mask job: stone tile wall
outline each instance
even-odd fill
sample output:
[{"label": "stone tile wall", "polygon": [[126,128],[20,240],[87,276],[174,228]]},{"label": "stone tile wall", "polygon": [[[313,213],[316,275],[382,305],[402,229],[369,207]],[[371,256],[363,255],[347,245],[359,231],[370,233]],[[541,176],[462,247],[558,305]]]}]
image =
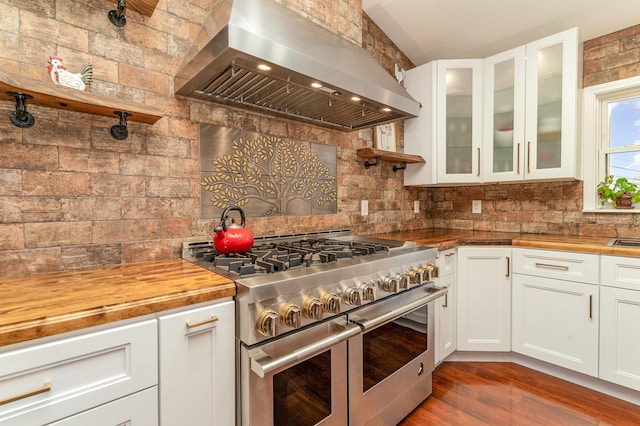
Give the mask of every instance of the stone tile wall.
[{"label": "stone tile wall", "polygon": [[[106,16],[116,3],[72,0],[40,0],[36,2],[0,0],[0,66],[6,71],[50,84],[46,68],[49,55],[59,55],[72,73],[84,63],[91,60],[94,67],[94,81],[90,93],[161,107],[164,116],[153,126],[129,122],[130,137],[122,142],[110,137],[109,129],[118,119],[70,112],[28,105],[37,122],[32,129],[20,129],[10,124],[7,115],[16,108],[12,102],[0,102],[0,278],[175,257],[181,256],[182,241],[210,235],[217,221],[199,218],[198,122],[262,132],[338,147],[338,213],[320,216],[248,218],[247,226],[258,235],[350,228],[362,234],[428,227],[431,223],[425,212],[430,209],[426,191],[402,186],[402,173],[393,174],[390,163],[366,171],[356,154],[356,149],[372,145],[371,130],[346,134],[173,96],[173,78],[216,2],[161,0],[150,18],[127,9],[125,28],[115,28]],[[362,13],[361,0],[280,0],[288,6],[351,41],[364,44],[391,73],[396,60],[408,68],[411,64]],[[369,216],[361,217],[359,200],[369,199]],[[422,213],[413,215],[413,199],[422,199]]]},{"label": "stone tile wall", "polygon": [[584,42],[583,86],[586,87],[640,75],[640,24],[629,28],[625,29]]}]

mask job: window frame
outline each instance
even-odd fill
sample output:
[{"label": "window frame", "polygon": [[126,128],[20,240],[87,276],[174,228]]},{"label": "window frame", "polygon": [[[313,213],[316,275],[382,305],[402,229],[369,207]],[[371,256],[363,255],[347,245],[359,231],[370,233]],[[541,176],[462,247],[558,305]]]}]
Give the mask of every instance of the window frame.
[{"label": "window frame", "polygon": [[603,140],[609,141],[608,125],[608,103],[612,101],[627,99],[640,96],[640,76],[637,76],[583,88],[582,134],[583,184],[583,212],[613,213],[620,214],[632,214],[638,212],[634,209],[628,210],[615,208],[609,205],[601,206],[596,189],[598,183],[602,180],[606,166],[602,145]]}]

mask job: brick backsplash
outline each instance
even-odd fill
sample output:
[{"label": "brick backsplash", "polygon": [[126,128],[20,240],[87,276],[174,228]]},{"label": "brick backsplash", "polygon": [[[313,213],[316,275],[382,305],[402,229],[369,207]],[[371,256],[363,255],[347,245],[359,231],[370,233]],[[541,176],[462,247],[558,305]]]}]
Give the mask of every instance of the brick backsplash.
[{"label": "brick backsplash", "polygon": [[[465,187],[435,188],[427,190],[433,198],[434,210],[430,212],[434,227],[452,228],[483,231],[542,233],[566,235],[611,237],[623,236],[631,238],[640,237],[640,215],[595,213],[582,213],[582,181],[565,182],[497,184]],[[471,208],[472,200],[482,200],[482,214],[473,214]]]},{"label": "brick backsplash", "polygon": [[[557,233],[571,235],[637,235],[637,215],[608,215],[581,214],[581,182],[557,183],[564,195],[553,199],[544,198],[546,184],[494,185],[447,188],[404,188],[402,172],[393,173],[391,162],[366,170],[355,151],[372,144],[372,130],[344,133],[173,96],[173,77],[217,2],[161,0],[150,18],[127,9],[127,26],[118,30],[105,18],[113,3],[66,0],[27,2],[0,0],[0,65],[6,71],[50,83],[46,68],[49,55],[60,55],[72,72],[88,60],[94,64],[94,80],[90,93],[161,107],[164,116],[153,126],[130,122],[128,139],[121,142],[110,137],[109,129],[117,119],[70,112],[29,105],[37,124],[31,129],[18,129],[5,118],[16,106],[10,102],[0,102],[0,277],[6,277],[179,257],[183,241],[209,236],[218,220],[201,219],[199,209],[199,155],[198,126],[199,122],[266,133],[337,147],[338,213],[320,216],[247,218],[247,226],[257,235],[349,228],[361,234],[383,233],[439,226],[455,228]],[[368,50],[392,76],[396,62],[407,70],[414,65],[362,11],[361,0],[278,0],[299,13]],[[483,214],[471,215],[471,199],[483,199]],[[369,199],[369,216],[360,216],[361,199]],[[420,200],[421,213],[413,214],[413,200]],[[400,122],[398,150],[403,148],[403,126]],[[631,41],[622,44],[630,49]]]}]

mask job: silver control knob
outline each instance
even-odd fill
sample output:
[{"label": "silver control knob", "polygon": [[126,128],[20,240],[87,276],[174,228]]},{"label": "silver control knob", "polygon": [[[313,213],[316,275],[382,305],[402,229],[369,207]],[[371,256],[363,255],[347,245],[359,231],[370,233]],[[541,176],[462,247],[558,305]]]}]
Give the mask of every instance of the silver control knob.
[{"label": "silver control knob", "polygon": [[289,327],[297,329],[301,326],[301,310],[299,306],[294,304],[288,304],[282,309],[281,314],[281,320],[283,324]]},{"label": "silver control knob", "polygon": [[350,287],[345,290],[344,294],[344,298],[345,302],[351,305],[357,306],[361,306],[362,302],[362,294],[360,290],[360,289],[354,287]]},{"label": "silver control knob", "polygon": [[340,313],[340,298],[337,294],[333,292],[329,292],[322,296],[322,301],[324,305],[325,311],[336,314]]},{"label": "silver control knob", "polygon": [[307,318],[317,320],[322,320],[323,318],[324,306],[322,302],[319,298],[314,297],[306,300],[304,306],[304,314]]},{"label": "silver control knob", "polygon": [[362,291],[362,296],[365,301],[369,301],[372,302],[376,300],[376,288],[375,283],[374,281],[370,281],[370,282],[362,284],[360,287],[361,293]]},{"label": "silver control knob", "polygon": [[379,286],[383,291],[391,293],[396,293],[400,291],[399,286],[399,281],[390,276],[383,278],[379,280]]},{"label": "silver control knob", "polygon": [[400,291],[409,289],[409,278],[407,273],[402,273],[400,274],[396,274],[391,278],[398,282],[398,287]]},{"label": "silver control knob", "polygon": [[408,271],[409,283],[412,285],[417,285],[422,283],[423,281],[423,268],[419,267],[418,268],[412,269]]},{"label": "silver control knob", "polygon": [[437,269],[434,264],[427,264],[427,265],[423,267],[423,281],[431,281],[433,277],[437,277],[438,276],[437,271],[438,273]]},{"label": "silver control knob", "polygon": [[262,313],[259,318],[256,327],[257,331],[261,334],[268,337],[274,337],[278,335],[278,327],[279,317],[278,313],[272,310],[267,310]]}]

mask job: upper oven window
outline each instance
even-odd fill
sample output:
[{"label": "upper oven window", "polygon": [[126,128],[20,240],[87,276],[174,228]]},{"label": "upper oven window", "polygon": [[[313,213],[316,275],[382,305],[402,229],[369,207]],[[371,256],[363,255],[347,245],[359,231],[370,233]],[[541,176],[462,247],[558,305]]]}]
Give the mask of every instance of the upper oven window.
[{"label": "upper oven window", "polygon": [[292,426],[303,425],[315,425],[332,414],[331,399],[331,351],[329,350],[289,368],[273,376],[274,412],[274,425]]},{"label": "upper oven window", "polygon": [[363,335],[363,391],[365,392],[376,385],[424,352],[428,350],[427,321],[427,306],[424,306],[400,318],[368,332]]}]

